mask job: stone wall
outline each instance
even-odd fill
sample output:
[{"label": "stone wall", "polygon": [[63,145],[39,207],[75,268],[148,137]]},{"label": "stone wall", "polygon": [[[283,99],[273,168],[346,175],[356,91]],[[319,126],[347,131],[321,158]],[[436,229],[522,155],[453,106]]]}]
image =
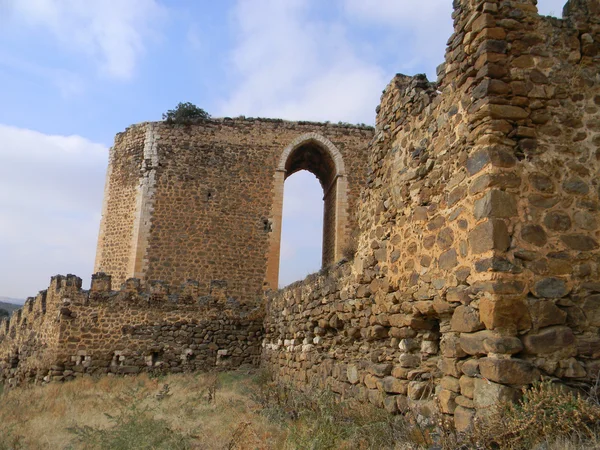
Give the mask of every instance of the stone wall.
[{"label": "stone wall", "polygon": [[248,118],[202,120],[188,124],[149,123],[134,125],[118,136],[111,152],[103,216],[97,252],[96,270],[111,274],[117,286],[130,276],[146,280],[158,279],[177,285],[189,279],[199,280],[202,293],[208,293],[212,280],[226,280],[230,295],[241,301],[260,301],[265,285],[277,289],[283,184],[284,178],[300,168],[310,170],[319,178],[326,194],[324,263],[328,264],[339,258],[345,241],[357,227],[356,208],[360,190],[366,176],[367,148],[374,131],[369,127]]},{"label": "stone wall", "polygon": [[493,1],[455,0],[454,35],[449,39],[445,65],[439,66],[439,84],[431,84],[423,77],[396,76],[384,92],[378,112],[376,135],[369,152],[370,172],[359,209],[360,235],[356,258],[330,274],[312,278],[277,293],[269,299],[265,323],[264,361],[280,378],[305,386],[312,380],[345,396],[356,396],[393,411],[412,408],[425,417],[437,408],[453,416],[458,429],[466,429],[475,414],[484,414],[493,402],[518,395],[518,389],[544,377],[576,386],[588,383],[598,375],[600,351],[600,230],[600,149],[600,14],[598,0],[568,1],[563,20],[538,16],[535,0]]},{"label": "stone wall", "polygon": [[262,339],[262,310],[246,308],[229,298],[223,286],[213,286],[212,295],[200,296],[198,282],[188,282],[180,287],[171,287],[164,283],[149,283],[147,288],[142,288],[138,279],[128,279],[120,291],[112,291],[110,277],[103,274],[93,276],[91,290],[81,290],[81,279],[71,275],[53,277],[49,288],[27,302],[11,319],[0,322],[0,381],[14,386],[28,380],[41,382],[68,380],[83,374],[127,374],[143,372],[171,372],[234,368],[245,364],[257,366],[260,360],[260,346]]}]

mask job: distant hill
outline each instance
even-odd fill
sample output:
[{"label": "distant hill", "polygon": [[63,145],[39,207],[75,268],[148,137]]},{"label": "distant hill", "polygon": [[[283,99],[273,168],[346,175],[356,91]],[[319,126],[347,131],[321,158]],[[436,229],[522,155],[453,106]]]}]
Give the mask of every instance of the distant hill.
[{"label": "distant hill", "polygon": [[3,309],[11,313],[16,310],[22,307],[23,300],[6,297],[1,297],[0,295],[0,309]]}]

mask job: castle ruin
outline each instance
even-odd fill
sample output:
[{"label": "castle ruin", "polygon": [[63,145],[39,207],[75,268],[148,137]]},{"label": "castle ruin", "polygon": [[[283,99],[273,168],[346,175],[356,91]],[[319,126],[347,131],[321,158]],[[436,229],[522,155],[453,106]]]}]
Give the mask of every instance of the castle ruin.
[{"label": "castle ruin", "polygon": [[[396,76],[383,92],[374,131],[370,128],[258,119],[203,120],[190,125],[140,124],[117,136],[110,158],[95,274],[90,291],[83,291],[78,277],[53,277],[51,285],[0,327],[0,378],[13,385],[28,380],[62,380],[88,373],[133,373],[145,370],[179,371],[250,364],[267,366],[278,379],[305,389],[316,384],[345,398],[354,397],[396,413],[411,410],[426,418],[437,410],[453,417],[458,430],[466,430],[474,417],[501,400],[517,398],[520,388],[545,378],[574,387],[589,385],[600,373],[600,1],[568,0],[562,19],[539,16],[535,0],[454,0],[454,29],[436,84],[423,77]],[[325,198],[323,261],[326,270],[276,292],[284,177],[303,169],[311,170],[322,183]],[[341,257],[353,237],[358,241],[355,257],[347,262]]]}]

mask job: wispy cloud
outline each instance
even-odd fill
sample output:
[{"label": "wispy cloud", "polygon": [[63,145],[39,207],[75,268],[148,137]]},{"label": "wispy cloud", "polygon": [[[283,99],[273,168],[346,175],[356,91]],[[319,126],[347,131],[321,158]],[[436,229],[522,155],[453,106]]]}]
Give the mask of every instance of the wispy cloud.
[{"label": "wispy cloud", "polygon": [[107,161],[107,147],[77,136],[58,136],[46,135],[32,130],[0,125],[0,140],[3,144],[0,148],[0,212],[0,291],[4,296],[21,297],[35,294],[38,290],[46,287],[49,277],[57,273],[75,273],[81,276],[89,276],[92,271],[99,223],[104,177]]},{"label": "wispy cloud", "polygon": [[219,113],[227,115],[239,114],[280,117],[284,118],[360,122],[373,122],[375,109],[381,89],[385,86],[386,77],[382,69],[359,58],[354,51],[347,36],[348,31],[341,23],[329,22],[311,16],[311,8],[316,2],[308,0],[255,0],[251,1],[239,0],[232,14],[232,26],[237,32],[237,43],[231,54],[231,66],[236,83],[236,87],[228,98],[221,104]]},{"label": "wispy cloud", "polygon": [[166,9],[162,7],[154,0],[6,0],[0,6],[0,13],[5,14],[5,20],[38,30],[43,29],[66,48],[86,55],[96,63],[102,73],[110,77],[120,79],[129,79],[133,76],[138,60],[145,50],[145,40],[154,34],[153,27],[165,13]]}]

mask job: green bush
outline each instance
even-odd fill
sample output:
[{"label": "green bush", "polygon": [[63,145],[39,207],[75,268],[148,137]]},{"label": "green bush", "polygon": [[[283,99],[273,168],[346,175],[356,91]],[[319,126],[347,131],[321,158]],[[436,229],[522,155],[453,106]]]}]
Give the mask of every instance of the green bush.
[{"label": "green bush", "polygon": [[198,107],[190,102],[184,103],[179,103],[175,109],[169,110],[163,114],[162,118],[168,123],[188,123],[195,119],[209,119],[210,115],[203,109]]},{"label": "green bush", "polygon": [[0,319],[11,316],[10,315],[10,313],[4,309],[0,308]]}]

